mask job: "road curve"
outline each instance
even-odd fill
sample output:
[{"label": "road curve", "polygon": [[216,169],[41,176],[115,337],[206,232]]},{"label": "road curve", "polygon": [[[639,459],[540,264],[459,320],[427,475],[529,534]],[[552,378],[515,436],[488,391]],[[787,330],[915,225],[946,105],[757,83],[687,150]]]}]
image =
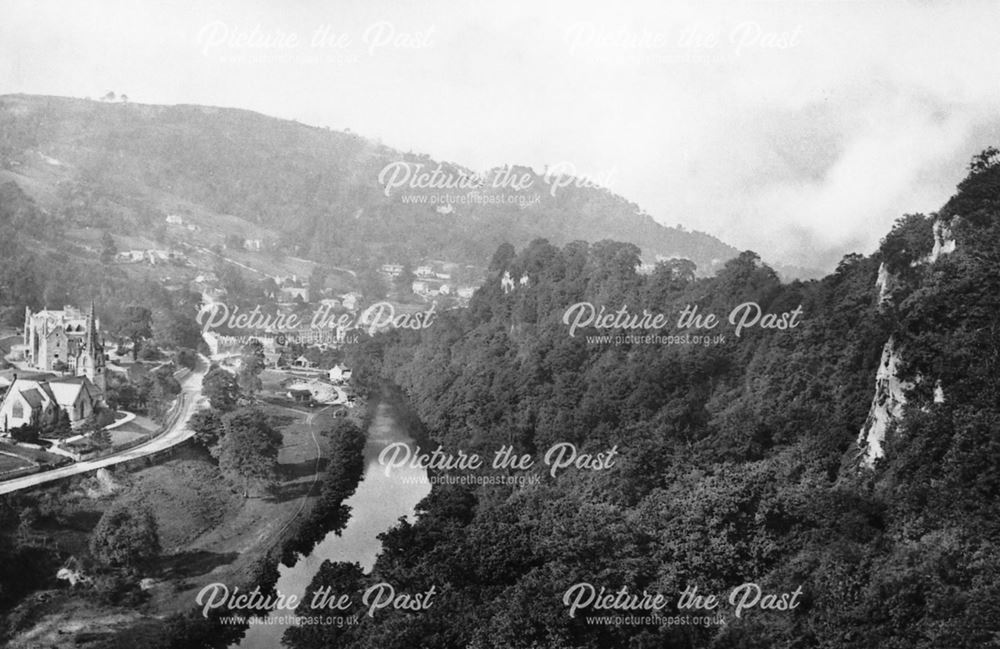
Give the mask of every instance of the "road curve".
[{"label": "road curve", "polygon": [[200,355],[196,368],[181,381],[180,405],[168,424],[164,432],[147,442],[116,454],[97,459],[79,462],[55,469],[0,482],[0,494],[7,494],[60,479],[107,467],[153,454],[176,445],[192,437],[195,433],[186,425],[192,414],[203,406],[204,399],[201,393],[203,377],[207,371],[208,360]]}]

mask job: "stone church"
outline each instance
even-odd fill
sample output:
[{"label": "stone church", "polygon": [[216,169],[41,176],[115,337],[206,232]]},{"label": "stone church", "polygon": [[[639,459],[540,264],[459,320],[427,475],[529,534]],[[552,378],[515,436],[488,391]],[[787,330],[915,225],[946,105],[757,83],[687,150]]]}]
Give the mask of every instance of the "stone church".
[{"label": "stone church", "polygon": [[104,346],[99,337],[100,324],[95,315],[95,308],[92,301],[88,314],[67,305],[63,310],[44,310],[34,313],[26,307],[23,341],[25,349],[25,359],[31,367],[40,371],[66,373],[75,376],[86,376],[103,395],[106,388],[106,375]]}]

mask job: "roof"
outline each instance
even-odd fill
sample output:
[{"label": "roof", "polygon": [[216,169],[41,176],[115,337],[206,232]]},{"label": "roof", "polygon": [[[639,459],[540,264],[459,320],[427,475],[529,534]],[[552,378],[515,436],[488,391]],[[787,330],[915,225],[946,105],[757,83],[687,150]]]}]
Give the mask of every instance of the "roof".
[{"label": "roof", "polygon": [[0,370],[0,385],[5,383],[9,384],[13,382],[16,376],[18,380],[27,380],[40,381],[55,378],[55,374],[44,372],[39,372],[27,371],[16,368]]},{"label": "roof", "polygon": [[[54,400],[62,407],[70,406],[75,404],[81,392],[87,389],[85,382],[74,380],[59,380],[49,382],[49,386],[54,396]],[[80,377],[87,381],[86,377]]]},{"label": "roof", "polygon": [[81,394],[85,393],[93,399],[94,395],[93,384],[86,376],[54,379],[48,381],[19,378],[11,385],[4,399],[9,395],[17,393],[34,409],[54,402],[61,407],[73,406]]},{"label": "roof", "polygon": [[20,393],[22,397],[29,405],[32,409],[40,407],[44,401],[42,394],[36,388],[31,388],[26,390],[22,390]]}]

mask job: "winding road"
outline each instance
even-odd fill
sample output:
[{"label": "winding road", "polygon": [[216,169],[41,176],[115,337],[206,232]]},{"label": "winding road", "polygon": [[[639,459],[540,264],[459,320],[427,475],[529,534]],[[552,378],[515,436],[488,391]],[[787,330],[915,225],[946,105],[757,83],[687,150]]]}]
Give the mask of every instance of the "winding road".
[{"label": "winding road", "polygon": [[205,400],[201,393],[203,377],[207,371],[208,361],[200,355],[196,368],[181,381],[181,392],[178,396],[179,404],[163,432],[147,442],[113,455],[97,459],[78,462],[70,465],[47,471],[0,482],[0,494],[6,494],[33,487],[56,480],[100,469],[153,454],[174,446],[192,437],[195,433],[186,425],[192,414],[204,404]]}]

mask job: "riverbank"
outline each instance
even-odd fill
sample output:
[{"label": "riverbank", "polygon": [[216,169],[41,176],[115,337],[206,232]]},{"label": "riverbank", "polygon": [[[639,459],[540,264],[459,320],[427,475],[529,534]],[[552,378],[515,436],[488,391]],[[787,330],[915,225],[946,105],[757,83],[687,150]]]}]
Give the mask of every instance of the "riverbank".
[{"label": "riverbank", "polygon": [[[282,478],[274,496],[244,499],[224,485],[209,455],[196,447],[184,446],[165,462],[134,471],[106,473],[104,479],[74,479],[56,487],[31,492],[19,498],[17,504],[44,501],[59,509],[38,524],[49,545],[52,577],[43,589],[29,595],[7,617],[15,626],[10,647],[77,647],[80,640],[100,643],[115,634],[137,646],[163,639],[162,620],[174,613],[188,614],[195,606],[195,596],[204,585],[218,581],[235,584],[258,582],[282,546],[294,535],[316,501],[320,481],[328,463],[329,442],[320,432],[332,425],[334,418],[330,411],[267,406],[265,410],[282,432],[283,444],[278,456]],[[87,556],[87,541],[91,530],[115,497],[125,491],[150,504],[159,525],[164,556],[149,573],[143,602],[112,605],[100,600],[89,587],[69,588],[54,580],[55,573],[66,558]],[[358,408],[355,417],[363,418],[363,409]]]},{"label": "riverbank", "polygon": [[[431,490],[424,471],[416,469],[401,470],[388,476],[378,461],[379,454],[388,444],[403,443],[413,445],[414,441],[406,424],[412,424],[407,406],[398,393],[383,389],[379,402],[372,410],[364,447],[364,476],[351,497],[342,503],[350,512],[350,517],[343,529],[329,532],[313,549],[289,566],[279,566],[275,593],[303,597],[324,562],[357,563],[366,571],[371,569],[381,548],[379,535],[395,526],[401,518],[413,518],[416,506]],[[256,624],[249,627],[241,641],[233,646],[239,649],[271,649],[281,646],[282,637],[290,625],[271,618],[266,624]],[[270,618],[287,617],[286,612],[271,613]]]}]

